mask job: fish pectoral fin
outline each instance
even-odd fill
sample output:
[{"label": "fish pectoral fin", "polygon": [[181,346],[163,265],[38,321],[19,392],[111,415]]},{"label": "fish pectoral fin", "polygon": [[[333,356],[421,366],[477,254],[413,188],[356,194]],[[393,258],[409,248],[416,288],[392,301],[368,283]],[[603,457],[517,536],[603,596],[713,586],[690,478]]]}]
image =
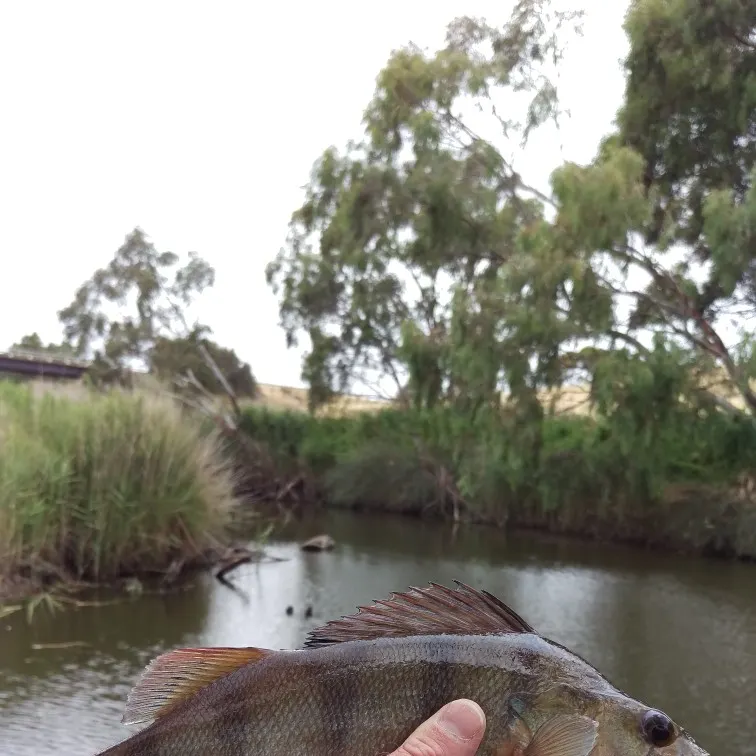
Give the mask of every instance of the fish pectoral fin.
[{"label": "fish pectoral fin", "polygon": [[574,715],[560,715],[541,725],[524,751],[524,756],[587,756],[594,748],[598,733],[598,723],[594,720],[584,716]]},{"label": "fish pectoral fin", "polygon": [[152,720],[165,715],[177,705],[211,683],[250,663],[256,663],[276,652],[269,650],[250,647],[235,648],[222,647],[218,648],[184,648],[171,651],[159,656],[150,663],[129,696],[122,722],[128,725]]}]

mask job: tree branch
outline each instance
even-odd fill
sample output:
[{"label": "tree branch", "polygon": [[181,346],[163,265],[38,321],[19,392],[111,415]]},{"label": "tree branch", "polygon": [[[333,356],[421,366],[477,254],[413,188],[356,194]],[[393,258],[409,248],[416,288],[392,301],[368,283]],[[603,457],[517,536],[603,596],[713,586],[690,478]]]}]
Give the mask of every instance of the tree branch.
[{"label": "tree branch", "polygon": [[556,204],[554,200],[539,190],[525,183],[509,161],[505,159],[501,152],[490,143],[483,139],[469,127],[461,121],[458,117],[447,111],[444,116],[449,122],[453,123],[464,133],[471,139],[476,142],[485,142],[495,152],[498,158],[510,173],[510,176],[521,189],[530,193],[549,206],[556,209]]},{"label": "tree branch", "polygon": [[606,333],[610,338],[624,341],[637,349],[642,354],[649,355],[650,351],[638,340],[629,334],[617,330],[610,329]]}]

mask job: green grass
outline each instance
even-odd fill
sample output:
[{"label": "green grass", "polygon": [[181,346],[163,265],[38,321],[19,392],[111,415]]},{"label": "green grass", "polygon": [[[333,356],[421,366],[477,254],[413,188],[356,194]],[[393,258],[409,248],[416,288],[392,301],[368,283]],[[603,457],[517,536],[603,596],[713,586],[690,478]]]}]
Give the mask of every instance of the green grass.
[{"label": "green grass", "polygon": [[199,421],[185,413],[166,396],[116,391],[99,395],[78,385],[68,387],[0,382],[0,578],[52,576],[57,579],[105,581],[121,576],[166,571],[172,564],[199,560],[222,536],[235,503],[232,476],[218,439],[200,427]]},{"label": "green grass", "polygon": [[257,442],[266,444],[281,470],[307,470],[318,503],[337,507],[451,517],[461,498],[461,516],[472,521],[517,525],[693,551],[756,557],[756,494],[743,496],[741,482],[752,480],[756,465],[756,426],[749,420],[701,414],[669,404],[658,418],[651,417],[642,405],[638,413],[620,412],[597,418],[569,415],[543,417],[541,421],[525,421],[510,413],[481,413],[474,420],[447,407],[430,410],[390,410],[343,417],[318,417],[251,407],[245,410],[243,428]]}]

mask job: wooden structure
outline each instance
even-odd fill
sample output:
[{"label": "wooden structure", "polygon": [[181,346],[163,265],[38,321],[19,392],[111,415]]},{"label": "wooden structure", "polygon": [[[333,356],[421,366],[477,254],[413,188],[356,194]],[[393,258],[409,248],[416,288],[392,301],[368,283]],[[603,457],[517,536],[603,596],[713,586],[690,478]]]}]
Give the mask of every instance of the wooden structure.
[{"label": "wooden structure", "polygon": [[12,350],[5,353],[0,353],[0,379],[4,375],[18,378],[35,379],[70,380],[77,380],[83,377],[90,363],[66,356],[28,350]]}]

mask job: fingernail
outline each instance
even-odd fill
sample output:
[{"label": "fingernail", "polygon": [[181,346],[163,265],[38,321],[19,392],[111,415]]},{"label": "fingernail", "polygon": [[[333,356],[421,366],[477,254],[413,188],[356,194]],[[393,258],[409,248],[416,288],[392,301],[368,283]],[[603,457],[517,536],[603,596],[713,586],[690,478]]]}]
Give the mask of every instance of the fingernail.
[{"label": "fingernail", "polygon": [[479,735],[485,724],[485,717],[479,706],[470,701],[461,700],[450,703],[442,709],[438,725],[458,740],[467,741]]}]

